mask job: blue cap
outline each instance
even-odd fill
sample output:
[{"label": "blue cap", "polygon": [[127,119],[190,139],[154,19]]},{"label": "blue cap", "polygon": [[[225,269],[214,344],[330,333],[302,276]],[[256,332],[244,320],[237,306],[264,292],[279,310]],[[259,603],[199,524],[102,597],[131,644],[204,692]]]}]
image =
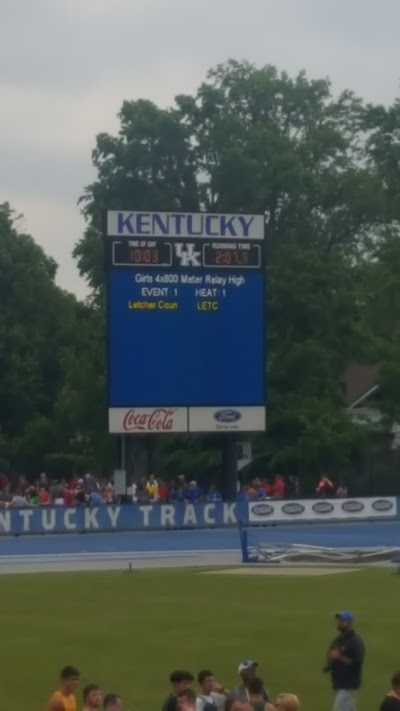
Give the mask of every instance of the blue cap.
[{"label": "blue cap", "polygon": [[337,613],[336,614],[336,618],[341,620],[342,621],[346,622],[351,623],[353,622],[354,618],[353,614],[349,611],[341,611]]}]

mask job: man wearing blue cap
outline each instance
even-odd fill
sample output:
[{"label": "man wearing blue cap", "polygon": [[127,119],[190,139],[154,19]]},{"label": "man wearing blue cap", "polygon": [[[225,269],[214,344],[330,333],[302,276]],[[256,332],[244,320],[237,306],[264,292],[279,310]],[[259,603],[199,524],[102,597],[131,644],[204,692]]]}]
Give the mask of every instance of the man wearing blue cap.
[{"label": "man wearing blue cap", "polygon": [[355,711],[357,693],[361,686],[362,678],[362,669],[365,657],[365,646],[363,641],[353,628],[354,617],[350,611],[341,611],[335,615],[339,634],[335,638],[329,648],[327,664],[323,671],[330,673],[335,696],[333,711]]}]

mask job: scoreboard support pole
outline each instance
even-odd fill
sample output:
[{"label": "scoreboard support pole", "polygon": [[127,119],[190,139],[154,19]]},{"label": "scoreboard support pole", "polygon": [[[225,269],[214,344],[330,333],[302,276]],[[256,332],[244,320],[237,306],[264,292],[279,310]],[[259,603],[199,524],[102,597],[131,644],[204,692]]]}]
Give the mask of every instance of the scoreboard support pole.
[{"label": "scoreboard support pole", "polygon": [[232,434],[223,435],[222,446],[222,471],[221,492],[224,500],[235,501],[237,497],[238,467],[238,456],[236,442],[236,436]]},{"label": "scoreboard support pole", "polygon": [[120,438],[120,465],[121,469],[126,470],[126,437],[127,437],[124,433]]}]

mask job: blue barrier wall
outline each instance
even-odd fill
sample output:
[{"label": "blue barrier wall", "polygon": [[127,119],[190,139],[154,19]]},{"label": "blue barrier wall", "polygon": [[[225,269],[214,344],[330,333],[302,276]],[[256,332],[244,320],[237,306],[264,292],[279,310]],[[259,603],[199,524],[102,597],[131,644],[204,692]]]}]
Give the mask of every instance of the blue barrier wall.
[{"label": "blue barrier wall", "polygon": [[87,532],[102,532],[176,528],[201,528],[235,526],[239,521],[248,522],[248,504],[244,502],[236,503],[219,502],[207,504],[175,504],[133,505],[65,508],[61,506],[0,510],[0,535],[8,535]]},{"label": "blue barrier wall", "polygon": [[399,518],[400,508],[400,499],[392,497],[336,500],[332,499],[314,500],[242,502],[221,502],[205,504],[161,504],[88,507],[49,507],[0,509],[0,535],[18,535],[96,532],[159,530],[171,528],[203,528],[236,526],[239,522],[245,525],[271,525],[271,524],[331,521],[377,520]]}]

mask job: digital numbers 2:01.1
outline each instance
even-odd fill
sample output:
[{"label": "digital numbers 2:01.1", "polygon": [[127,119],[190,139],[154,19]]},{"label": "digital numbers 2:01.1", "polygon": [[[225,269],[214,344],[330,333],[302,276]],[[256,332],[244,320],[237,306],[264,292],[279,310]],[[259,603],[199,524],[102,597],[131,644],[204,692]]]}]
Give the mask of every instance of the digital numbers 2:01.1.
[{"label": "digital numbers 2:01.1", "polygon": [[260,264],[260,255],[257,247],[252,247],[249,249],[242,249],[238,248],[234,249],[214,249],[208,245],[205,247],[204,258],[204,266],[239,267],[258,267]]}]

